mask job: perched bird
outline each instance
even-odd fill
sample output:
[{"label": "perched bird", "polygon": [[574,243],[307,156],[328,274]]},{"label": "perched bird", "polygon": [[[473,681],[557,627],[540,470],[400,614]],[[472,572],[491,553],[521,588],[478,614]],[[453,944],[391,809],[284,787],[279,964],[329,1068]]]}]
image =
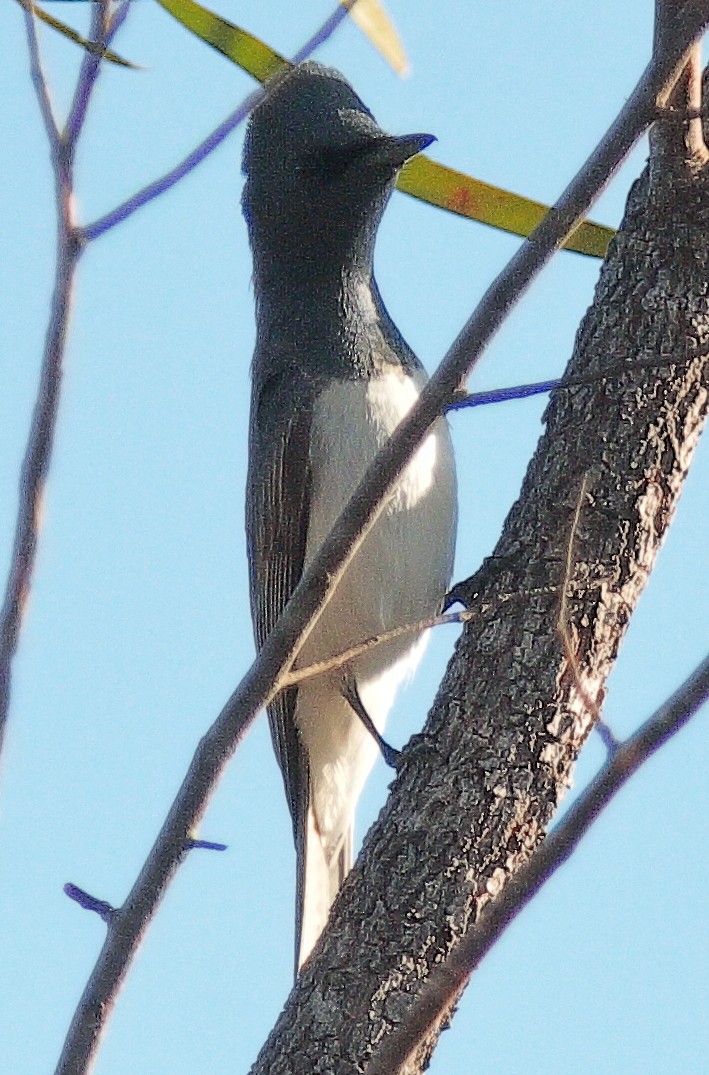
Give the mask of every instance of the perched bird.
[{"label": "perched bird", "polygon": [[[252,613],[257,644],[260,648],[371,461],[416,401],[427,375],[399,333],[382,302],[372,271],[377,229],[400,166],[432,142],[431,135],[391,136],[383,132],[345,79],[338,72],[309,61],[274,79],[250,121],[245,142],[243,207],[253,256],[257,335],[253,361],[246,518]],[[302,966],[325,925],[330,907],[352,863],[354,807],[377,752],[377,743],[396,692],[420,659],[426,635],[410,634],[373,648],[345,665],[281,692],[268,707],[270,727],[292,818],[297,859],[296,971]],[[455,473],[448,427],[440,417],[400,477],[297,659],[301,668],[375,635],[437,613],[450,580],[456,527]]]}]

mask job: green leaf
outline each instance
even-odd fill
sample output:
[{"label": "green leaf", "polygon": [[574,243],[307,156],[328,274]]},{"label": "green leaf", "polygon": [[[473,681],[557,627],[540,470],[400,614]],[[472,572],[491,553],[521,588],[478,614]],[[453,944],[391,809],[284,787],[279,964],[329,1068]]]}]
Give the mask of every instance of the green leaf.
[{"label": "green leaf", "polygon": [[194,0],[156,0],[165,10],[192,32],[262,83],[266,82],[284,67],[289,65],[287,60],[248,32],[208,10]]},{"label": "green leaf", "polygon": [[26,11],[33,11],[37,18],[61,34],[90,52],[101,55],[105,60],[119,66],[137,70],[143,69],[138,65],[125,59],[110,49],[104,49],[100,43],[86,39],[71,27],[63,23],[37,5],[28,0],[16,0]]},{"label": "green leaf", "polygon": [[[410,195],[456,214],[526,238],[541,221],[549,210],[548,206],[485,183],[432,160],[420,154],[406,164],[398,177],[397,188]],[[614,232],[612,228],[587,221],[582,223],[564,244],[564,249],[603,259]]]}]

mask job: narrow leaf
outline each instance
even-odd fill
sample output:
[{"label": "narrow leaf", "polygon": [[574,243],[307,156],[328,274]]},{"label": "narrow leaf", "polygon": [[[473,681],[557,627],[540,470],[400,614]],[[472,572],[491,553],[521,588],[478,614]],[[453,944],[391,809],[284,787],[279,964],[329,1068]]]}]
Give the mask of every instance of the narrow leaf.
[{"label": "narrow leaf", "polygon": [[26,11],[33,11],[37,18],[69,39],[92,53],[100,54],[105,60],[119,66],[137,70],[143,70],[139,65],[125,59],[110,49],[104,49],[99,42],[91,41],[83,37],[71,27],[63,23],[37,5],[28,0],[16,0]]},{"label": "narrow leaf", "polygon": [[347,0],[340,0],[340,3],[347,7],[351,18],[398,75],[403,77],[409,73],[410,67],[402,42],[390,17],[379,0],[359,0],[351,6]]},{"label": "narrow leaf", "polygon": [[287,65],[288,61],[257,38],[229,21],[218,16],[194,0],[156,0],[162,7],[188,29],[262,83],[266,81]]},{"label": "narrow leaf", "polygon": [[[405,165],[398,178],[397,188],[417,198],[459,215],[523,237],[528,236],[549,210],[548,206],[485,183],[432,160],[420,154]],[[589,256],[603,258],[614,232],[612,228],[587,221],[582,223],[564,245],[564,248]]]}]

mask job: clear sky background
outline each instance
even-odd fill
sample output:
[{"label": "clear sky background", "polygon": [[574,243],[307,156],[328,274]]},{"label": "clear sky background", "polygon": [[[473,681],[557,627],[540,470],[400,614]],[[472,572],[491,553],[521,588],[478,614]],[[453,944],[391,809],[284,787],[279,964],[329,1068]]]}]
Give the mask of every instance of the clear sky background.
[{"label": "clear sky background", "polygon": [[[96,243],[81,262],[38,565],[15,671],[13,707],[0,788],[0,1073],[42,1075],[53,1070],[71,1015],[103,940],[104,925],[61,893],[67,880],[118,906],[130,888],[203,733],[253,659],[243,529],[249,365],[254,336],[249,254],[240,203],[240,131],[184,182]],[[709,1070],[707,726],[701,714],[617,798],[567,865],[507,933],[478,971],[431,1065],[434,1075],[494,1070],[499,1075],[662,1075]],[[386,130],[434,132],[433,157],[490,182],[548,202],[558,195],[621,107],[650,55],[650,0],[597,0],[593,5],[443,0],[436,4],[389,2],[412,63],[412,77],[399,81],[350,23],[319,54],[345,73]],[[290,820],[263,716],[229,767],[206,817],[202,836],[230,844],[227,853],[194,852],[170,889],[120,997],[97,1067],[98,1075],[221,1075],[248,1071],[291,986],[294,872]],[[77,186],[82,220],[90,221],[172,166],[254,87],[247,76],[182,29],[150,0],[137,0],[115,47],[147,70],[104,69],[77,157]],[[15,518],[17,478],[37,383],[53,270],[54,217],[47,147],[30,84],[21,11],[11,0],[0,0],[0,548],[7,563]],[[379,239],[376,271],[386,303],[406,338],[432,370],[483,293],[519,241],[394,194]],[[605,716],[618,736],[629,734],[705,655],[708,590],[706,545],[709,454],[703,444],[657,568],[635,616],[611,680]],[[459,468],[461,512],[456,578],[468,577],[492,549],[540,433],[543,398],[457,414],[452,421]],[[558,256],[489,349],[471,387],[496,387],[561,375],[598,274],[598,262],[564,253]],[[290,56],[330,11],[326,3],[222,0],[218,9]],[[456,636],[439,629],[421,672],[397,706],[388,737],[399,746],[421,725]],[[82,53],[52,33],[41,33],[54,100],[64,109]],[[640,147],[593,211],[594,218],[616,226],[645,153]],[[384,800],[389,774],[380,762],[363,797],[357,825],[364,834]],[[594,734],[576,771],[575,790],[582,788],[604,759]],[[53,13],[85,29],[88,4],[46,3]]]}]

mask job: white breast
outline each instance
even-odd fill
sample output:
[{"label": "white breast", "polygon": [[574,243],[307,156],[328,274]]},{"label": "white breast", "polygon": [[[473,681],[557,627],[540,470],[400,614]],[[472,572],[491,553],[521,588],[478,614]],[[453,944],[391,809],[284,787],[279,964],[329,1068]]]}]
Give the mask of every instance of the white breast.
[{"label": "white breast", "polygon": [[[455,534],[456,506],[454,464],[446,420],[439,418],[390,493],[383,510],[361,546],[302,651],[298,663],[302,666],[323,659],[371,636],[435,614],[450,580]],[[393,372],[372,380],[337,382],[317,399],[311,430],[312,490],[306,560],[312,559],[374,457],[415,402],[426,377]],[[375,742],[339,697],[340,671],[301,686],[296,718],[310,755],[311,769],[319,769],[320,777],[314,783],[316,813],[322,830],[337,829],[337,817],[358,795],[376,754]],[[413,672],[425,645],[425,636],[411,634],[367,652],[353,664],[362,699],[373,721],[381,731],[399,685]]]}]

